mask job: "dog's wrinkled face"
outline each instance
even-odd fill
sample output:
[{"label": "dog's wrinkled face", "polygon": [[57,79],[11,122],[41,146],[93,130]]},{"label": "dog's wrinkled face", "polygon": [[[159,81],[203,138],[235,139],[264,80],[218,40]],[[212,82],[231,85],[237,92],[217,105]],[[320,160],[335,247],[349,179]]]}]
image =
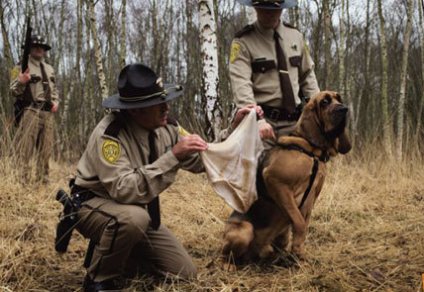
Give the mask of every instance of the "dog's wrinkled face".
[{"label": "dog's wrinkled face", "polygon": [[337,152],[346,153],[352,148],[345,132],[347,118],[348,108],[342,104],[341,96],[337,92],[329,91],[322,91],[310,100],[304,108],[303,113],[299,121],[298,129],[299,133],[309,141],[320,148],[327,149],[331,147],[335,148]]}]

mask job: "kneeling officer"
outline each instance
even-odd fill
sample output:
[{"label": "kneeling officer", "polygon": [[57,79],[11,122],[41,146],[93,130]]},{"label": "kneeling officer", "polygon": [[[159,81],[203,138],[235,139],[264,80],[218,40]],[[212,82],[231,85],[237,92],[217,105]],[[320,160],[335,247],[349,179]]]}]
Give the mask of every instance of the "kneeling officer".
[{"label": "kneeling officer", "polygon": [[93,254],[88,266],[84,287],[85,291],[116,290],[124,288],[122,278],[130,265],[161,274],[174,275],[186,279],[196,277],[196,269],[190,257],[179,241],[175,237],[160,221],[159,194],[174,182],[178,169],[182,168],[192,172],[202,172],[203,166],[198,153],[207,149],[207,143],[195,134],[182,138],[178,135],[178,127],[168,122],[169,102],[182,94],[182,87],[174,85],[164,85],[161,80],[151,69],[141,64],[127,65],[120,73],[118,84],[119,93],[103,101],[103,107],[119,110],[104,117],[96,127],[91,135],[86,149],[78,164],[77,175],[72,194],[85,199],[78,212],[78,231],[95,243]]}]

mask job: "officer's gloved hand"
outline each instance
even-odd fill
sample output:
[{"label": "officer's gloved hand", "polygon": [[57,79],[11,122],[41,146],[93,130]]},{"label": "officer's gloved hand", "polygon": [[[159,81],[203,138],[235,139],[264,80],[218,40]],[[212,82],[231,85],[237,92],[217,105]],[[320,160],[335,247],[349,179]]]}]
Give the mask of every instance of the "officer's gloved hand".
[{"label": "officer's gloved hand", "polygon": [[29,68],[27,68],[23,73],[21,72],[19,73],[18,78],[19,83],[23,84],[27,84],[31,79],[31,74],[30,76]]}]

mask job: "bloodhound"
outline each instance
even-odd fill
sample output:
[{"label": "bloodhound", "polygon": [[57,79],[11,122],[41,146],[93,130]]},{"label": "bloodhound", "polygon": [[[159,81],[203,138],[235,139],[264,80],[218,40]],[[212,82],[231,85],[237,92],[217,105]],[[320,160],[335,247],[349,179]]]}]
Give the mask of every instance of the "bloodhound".
[{"label": "bloodhound", "polygon": [[[312,209],[317,198],[322,188],[326,174],[326,162],[338,153],[345,154],[350,151],[351,145],[345,131],[348,108],[343,105],[339,94],[331,91],[323,91],[318,94],[307,103],[293,133],[289,136],[280,137],[277,144],[268,154],[263,166],[262,177],[258,176],[258,188],[259,198],[245,215],[235,212],[230,216],[225,228],[223,254],[228,257],[230,253],[237,262],[264,258],[268,258],[274,254],[274,247],[287,250],[290,242],[290,233],[292,233],[291,252],[299,259],[304,258],[304,244]],[[262,178],[265,188],[265,192],[259,187]]]}]

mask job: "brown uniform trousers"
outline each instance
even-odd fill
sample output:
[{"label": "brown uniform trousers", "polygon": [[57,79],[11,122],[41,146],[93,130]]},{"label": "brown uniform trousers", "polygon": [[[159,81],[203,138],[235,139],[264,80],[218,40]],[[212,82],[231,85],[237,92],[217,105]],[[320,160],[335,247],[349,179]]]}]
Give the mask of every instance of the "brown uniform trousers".
[{"label": "brown uniform trousers", "polygon": [[147,210],[140,206],[120,204],[111,200],[97,197],[84,203],[78,214],[80,219],[78,229],[83,235],[97,242],[90,265],[87,271],[89,276],[96,281],[100,281],[124,275],[133,275],[134,271],[163,275],[169,274],[177,276],[183,279],[188,279],[196,276],[196,269],[190,257],[182,245],[168,229],[162,224],[157,231],[150,228],[150,218]]},{"label": "brown uniform trousers", "polygon": [[24,169],[24,175],[26,179],[30,179],[31,175],[32,165],[36,164],[36,180],[47,180],[49,169],[49,160],[53,147],[53,113],[34,108],[30,107],[25,109],[14,141],[14,148],[17,152],[18,161],[18,165]]}]

